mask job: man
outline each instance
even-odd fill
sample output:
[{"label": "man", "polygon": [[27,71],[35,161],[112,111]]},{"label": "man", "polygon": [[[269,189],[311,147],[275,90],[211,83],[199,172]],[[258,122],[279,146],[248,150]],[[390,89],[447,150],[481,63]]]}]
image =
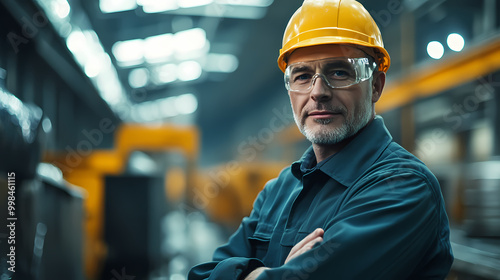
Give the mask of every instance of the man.
[{"label": "man", "polygon": [[313,145],[301,159],[282,171],[279,177],[269,182],[257,198],[250,216],[243,219],[239,228],[226,245],[217,249],[212,262],[195,266],[189,273],[188,279],[445,279],[453,260],[449,238],[449,226],[439,185],[436,179],[424,164],[393,141],[380,116],[375,116],[374,105],[380,98],[385,82],[386,72],[390,65],[390,57],[384,48],[379,29],[365,8],[355,0],[306,0],[292,17],[286,29],[278,62],[279,67],[285,74],[285,85],[289,94],[295,120],[301,131]]}]

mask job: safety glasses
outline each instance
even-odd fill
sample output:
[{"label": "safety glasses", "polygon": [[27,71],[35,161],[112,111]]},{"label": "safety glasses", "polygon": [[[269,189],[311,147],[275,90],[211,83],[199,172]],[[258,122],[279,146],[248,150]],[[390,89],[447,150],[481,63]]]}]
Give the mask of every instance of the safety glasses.
[{"label": "safety glasses", "polygon": [[364,57],[362,58],[352,58],[339,57],[303,62],[299,62],[288,65],[285,71],[284,79],[286,89],[293,92],[308,93],[312,88],[316,78],[321,77],[325,83],[331,88],[345,88],[357,84],[370,78],[377,66],[373,59]]}]

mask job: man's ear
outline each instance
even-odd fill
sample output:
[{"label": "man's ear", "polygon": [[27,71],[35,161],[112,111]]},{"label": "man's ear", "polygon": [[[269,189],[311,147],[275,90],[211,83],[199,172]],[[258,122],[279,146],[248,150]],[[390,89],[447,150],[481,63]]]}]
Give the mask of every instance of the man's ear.
[{"label": "man's ear", "polygon": [[386,77],[386,73],[381,71],[377,71],[373,73],[372,90],[372,102],[375,103],[378,101],[381,96],[383,89],[385,85]]}]

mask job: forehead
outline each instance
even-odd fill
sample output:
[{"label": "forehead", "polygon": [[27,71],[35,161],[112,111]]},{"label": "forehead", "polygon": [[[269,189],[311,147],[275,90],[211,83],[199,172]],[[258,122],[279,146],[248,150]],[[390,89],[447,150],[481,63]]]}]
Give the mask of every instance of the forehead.
[{"label": "forehead", "polygon": [[367,57],[366,53],[360,49],[352,46],[346,45],[335,45],[322,45],[300,48],[292,52],[288,59],[287,64],[293,64],[291,63],[310,61],[328,58],[341,57]]}]

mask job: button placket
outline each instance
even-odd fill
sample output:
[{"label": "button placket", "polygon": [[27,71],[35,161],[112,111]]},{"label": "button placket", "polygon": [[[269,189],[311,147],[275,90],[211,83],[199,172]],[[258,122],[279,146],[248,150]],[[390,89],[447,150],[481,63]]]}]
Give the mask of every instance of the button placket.
[{"label": "button placket", "polygon": [[281,240],[281,245],[292,247],[296,242],[297,234],[301,225],[301,221],[305,218],[307,212],[308,212],[310,204],[314,199],[315,196],[310,192],[314,191],[314,184],[317,184],[317,180],[314,180],[313,177],[317,178],[318,174],[312,174],[320,171],[315,169],[314,170],[303,175],[302,180],[302,188],[295,198],[289,209],[284,231]]}]

